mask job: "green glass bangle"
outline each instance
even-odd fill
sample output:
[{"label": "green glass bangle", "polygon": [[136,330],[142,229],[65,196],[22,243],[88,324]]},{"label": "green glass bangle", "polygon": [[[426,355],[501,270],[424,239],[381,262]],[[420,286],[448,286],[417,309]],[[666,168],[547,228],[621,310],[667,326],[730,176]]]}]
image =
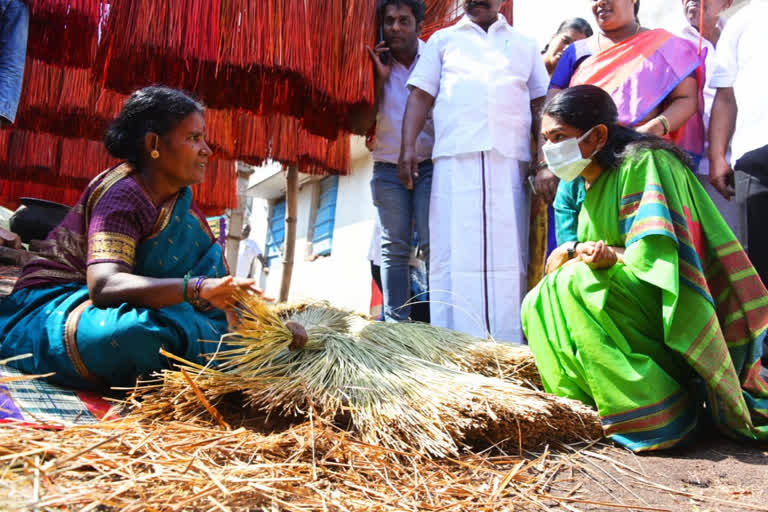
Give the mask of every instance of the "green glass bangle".
[{"label": "green glass bangle", "polygon": [[184,276],[183,281],[183,301],[185,302],[189,302],[187,294],[187,289],[189,280],[191,277],[191,272],[189,272]]},{"label": "green glass bangle", "polygon": [[664,115],[660,115],[656,117],[662,125],[664,130],[664,134],[662,135],[667,135],[670,131],[670,127],[669,122]]}]

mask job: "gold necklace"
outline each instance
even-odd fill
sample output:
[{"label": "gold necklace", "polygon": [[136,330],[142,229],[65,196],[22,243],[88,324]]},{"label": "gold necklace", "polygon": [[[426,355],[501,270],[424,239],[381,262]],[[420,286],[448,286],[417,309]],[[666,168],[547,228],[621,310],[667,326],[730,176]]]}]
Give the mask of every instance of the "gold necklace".
[{"label": "gold necklace", "polygon": [[[607,38],[605,35],[598,31],[597,36],[597,43],[599,52],[603,52],[603,48],[601,42],[601,36],[605,38]],[[639,33],[641,27],[640,23],[636,21],[635,24],[636,28],[632,35],[629,36],[625,39],[627,39],[636,35]],[[612,45],[607,48],[609,48],[614,45],[619,43],[613,43]]]}]

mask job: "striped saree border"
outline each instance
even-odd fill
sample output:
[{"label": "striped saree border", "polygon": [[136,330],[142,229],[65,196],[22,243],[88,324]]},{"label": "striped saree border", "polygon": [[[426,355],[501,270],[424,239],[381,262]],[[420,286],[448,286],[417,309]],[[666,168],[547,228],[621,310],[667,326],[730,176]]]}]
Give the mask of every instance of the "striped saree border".
[{"label": "striped saree border", "polygon": [[66,320],[64,328],[64,344],[69,358],[78,374],[82,377],[97,384],[101,384],[102,379],[90,371],[85,364],[81,356],[77,343],[77,331],[80,319],[84,311],[93,304],[90,299],[83,302],[71,311]]}]

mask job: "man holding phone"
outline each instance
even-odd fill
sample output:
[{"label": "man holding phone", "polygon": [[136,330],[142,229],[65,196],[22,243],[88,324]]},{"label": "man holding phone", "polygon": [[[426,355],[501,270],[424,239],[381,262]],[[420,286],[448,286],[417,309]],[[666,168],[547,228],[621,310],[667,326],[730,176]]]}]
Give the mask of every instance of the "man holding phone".
[{"label": "man holding phone", "polygon": [[[434,140],[434,129],[429,118],[417,138],[418,172],[411,176],[399,176],[397,165],[401,147],[401,128],[409,91],[406,84],[419,59],[424,43],[419,38],[426,10],[424,0],[378,0],[377,6],[380,40],[374,49],[368,48],[374,69],[375,79],[375,108],[359,127],[366,131],[376,122],[376,137],[373,149],[374,169],[371,188],[381,230],[381,271],[384,318],[387,322],[409,320],[410,307],[404,305],[411,297],[409,261],[414,228],[418,235],[421,251],[428,259],[429,251],[429,205],[432,177],[431,153]],[[427,300],[426,296],[416,300]]]}]

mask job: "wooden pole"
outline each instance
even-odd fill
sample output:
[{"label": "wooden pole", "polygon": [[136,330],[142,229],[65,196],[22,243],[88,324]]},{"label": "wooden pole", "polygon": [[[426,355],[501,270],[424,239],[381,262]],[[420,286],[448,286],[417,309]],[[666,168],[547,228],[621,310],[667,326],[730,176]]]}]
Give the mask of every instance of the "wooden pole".
[{"label": "wooden pole", "polygon": [[245,213],[248,199],[247,194],[250,175],[254,172],[252,168],[238,162],[235,165],[235,171],[237,174],[237,207],[231,211],[229,224],[227,227],[227,235],[225,252],[231,275],[236,275],[237,271],[238,257],[243,227],[250,220],[245,218]]},{"label": "wooden pole", "polygon": [[283,260],[281,286],[280,290],[279,301],[283,302],[287,301],[289,294],[294,263],[295,255],[297,220],[298,186],[298,171],[296,167],[292,166],[287,169],[287,177],[285,229],[285,248],[283,252]]}]

